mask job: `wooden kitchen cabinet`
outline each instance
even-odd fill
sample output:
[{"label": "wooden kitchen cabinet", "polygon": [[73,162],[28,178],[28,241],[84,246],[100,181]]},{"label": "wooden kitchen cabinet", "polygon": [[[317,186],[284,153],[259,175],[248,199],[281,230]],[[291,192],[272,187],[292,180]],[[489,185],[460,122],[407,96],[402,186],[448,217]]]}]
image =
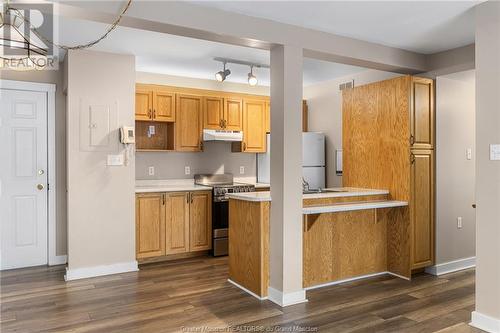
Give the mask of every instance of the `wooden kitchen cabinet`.
[{"label": "wooden kitchen cabinet", "polygon": [[232,98],[224,98],[224,111],[223,126],[225,130],[239,131],[243,131],[243,104],[242,99],[238,98],[230,97]]},{"label": "wooden kitchen cabinet", "polygon": [[[302,131],[307,133],[308,129],[308,108],[307,103],[304,99],[303,101],[302,108]],[[265,115],[265,129],[266,133],[270,133],[271,131],[271,117],[270,102],[268,101],[266,102]]]},{"label": "wooden kitchen cabinet", "polygon": [[175,122],[175,94],[171,92],[160,89],[153,90],[153,120],[161,122]]},{"label": "wooden kitchen cabinet", "polygon": [[202,112],[202,97],[197,95],[177,94],[176,125],[176,151],[202,151],[202,146],[203,115]]},{"label": "wooden kitchen cabinet", "polygon": [[414,149],[432,149],[434,144],[434,94],[434,84],[432,79],[412,77],[411,84],[411,96],[410,119],[410,146]]},{"label": "wooden kitchen cabinet", "polygon": [[211,203],[211,191],[198,191],[190,193],[190,209],[189,213],[190,239],[190,251],[198,251],[211,249],[212,243],[212,238]]},{"label": "wooden kitchen cabinet", "polygon": [[215,96],[213,97],[204,97],[203,101],[204,113],[204,128],[207,129],[224,130],[241,131],[242,129],[243,117],[242,100],[237,98],[224,98]]},{"label": "wooden kitchen cabinet", "polygon": [[139,259],[160,256],[165,254],[165,202],[166,198],[164,193],[150,193],[146,194],[139,194],[136,198],[136,257]]},{"label": "wooden kitchen cabinet", "polygon": [[232,145],[232,152],[244,152],[257,153],[266,151],[266,100],[243,100],[243,142],[234,142]]},{"label": "wooden kitchen cabinet", "polygon": [[196,191],[191,192],[148,193],[136,195],[136,259],[142,259],[207,250],[212,249],[212,191]]},{"label": "wooden kitchen cabinet", "polygon": [[135,120],[152,120],[153,98],[153,93],[151,90],[137,87],[135,94]]},{"label": "wooden kitchen cabinet", "polygon": [[222,124],[224,117],[224,99],[220,97],[203,97],[204,119],[204,129],[222,129],[223,125]]},{"label": "wooden kitchen cabinet", "polygon": [[271,112],[270,101],[267,101],[265,107],[265,131],[266,133],[270,133],[271,129]]},{"label": "wooden kitchen cabinet", "polygon": [[411,165],[410,188],[411,193],[410,210],[412,244],[411,263],[413,269],[430,266],[434,263],[434,152],[431,150],[423,150],[419,149],[411,151]]},{"label": "wooden kitchen cabinet", "polygon": [[165,254],[171,254],[184,253],[189,251],[189,218],[190,214],[189,209],[189,192],[177,192],[175,193],[167,193],[166,209],[165,246],[166,249]]}]

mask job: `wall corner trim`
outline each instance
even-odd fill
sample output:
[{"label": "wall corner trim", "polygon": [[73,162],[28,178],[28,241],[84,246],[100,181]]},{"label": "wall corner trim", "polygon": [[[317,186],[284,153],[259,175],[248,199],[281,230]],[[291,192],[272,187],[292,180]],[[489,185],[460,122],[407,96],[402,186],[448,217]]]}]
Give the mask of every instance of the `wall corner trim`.
[{"label": "wall corner trim", "polygon": [[470,325],[474,327],[490,333],[500,333],[500,319],[494,318],[480,313],[476,311],[473,311],[471,317],[472,317]]},{"label": "wall corner trim", "polygon": [[95,277],[114,274],[138,271],[138,263],[134,259],[134,261],[122,263],[118,263],[109,265],[105,265],[72,269],[66,268],[66,274],[64,277],[66,281],[70,281],[79,279]]},{"label": "wall corner trim", "polygon": [[452,273],[458,271],[467,269],[472,268],[476,266],[476,257],[468,257],[470,258],[465,258],[452,261],[443,263],[428,267],[425,269],[426,273],[433,275],[439,276],[445,274]]},{"label": "wall corner trim", "polygon": [[67,263],[67,255],[59,255],[57,256],[50,256],[49,259],[49,266],[62,265]]},{"label": "wall corner trim", "polygon": [[297,291],[289,293],[283,293],[283,292],[269,286],[268,291],[268,299],[279,306],[284,307],[301,303],[307,302],[306,296],[306,292],[304,289]]},{"label": "wall corner trim", "polygon": [[251,295],[256,298],[260,300],[266,300],[269,298],[266,296],[262,297],[253,292],[246,288],[235,282],[230,279],[226,280],[229,282],[240,289]]}]

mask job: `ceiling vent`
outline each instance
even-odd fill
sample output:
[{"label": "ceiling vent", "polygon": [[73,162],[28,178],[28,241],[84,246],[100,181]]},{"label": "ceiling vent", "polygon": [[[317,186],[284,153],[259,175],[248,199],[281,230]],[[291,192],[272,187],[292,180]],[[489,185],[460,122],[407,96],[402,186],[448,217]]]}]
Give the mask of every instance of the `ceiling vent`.
[{"label": "ceiling vent", "polygon": [[354,80],[353,80],[346,82],[339,85],[339,89],[340,91],[353,88],[354,86]]}]

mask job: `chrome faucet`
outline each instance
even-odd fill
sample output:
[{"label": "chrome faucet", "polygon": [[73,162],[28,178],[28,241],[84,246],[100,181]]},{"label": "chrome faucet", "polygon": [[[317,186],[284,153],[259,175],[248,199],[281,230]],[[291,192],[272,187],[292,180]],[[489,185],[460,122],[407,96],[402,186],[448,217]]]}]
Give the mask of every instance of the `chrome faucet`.
[{"label": "chrome faucet", "polygon": [[303,192],[309,191],[310,190],[310,186],[308,182],[303,178],[305,177],[302,177],[302,184]]}]

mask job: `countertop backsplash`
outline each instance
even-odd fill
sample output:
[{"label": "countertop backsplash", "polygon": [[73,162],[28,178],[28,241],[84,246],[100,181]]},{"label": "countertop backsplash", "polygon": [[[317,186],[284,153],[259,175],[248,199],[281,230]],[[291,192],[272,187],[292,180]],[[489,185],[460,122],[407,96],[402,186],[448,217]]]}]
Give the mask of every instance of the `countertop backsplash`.
[{"label": "countertop backsplash", "polygon": [[[256,177],[257,173],[256,166],[256,154],[248,153],[231,153],[231,144],[227,142],[204,142],[204,152],[136,152],[136,179],[142,180],[149,179],[186,179],[193,178],[195,174],[208,173],[208,174],[223,173],[232,173],[235,178],[240,177]],[[149,176],[149,167],[154,167],[154,175]],[[184,170],[187,165],[190,169],[190,174],[186,175]],[[240,174],[240,167],[244,167],[244,174]]]}]

